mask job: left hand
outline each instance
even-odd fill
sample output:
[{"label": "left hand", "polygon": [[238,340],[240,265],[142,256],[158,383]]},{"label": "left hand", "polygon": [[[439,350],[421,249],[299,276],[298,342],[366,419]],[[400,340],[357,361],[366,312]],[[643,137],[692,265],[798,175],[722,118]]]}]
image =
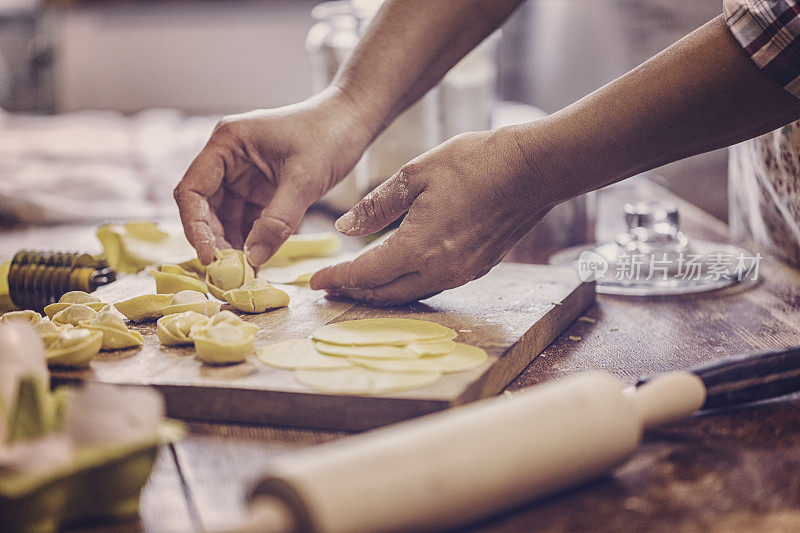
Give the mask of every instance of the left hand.
[{"label": "left hand", "polygon": [[447,289],[459,286],[484,275],[503,258],[505,254],[556,202],[553,192],[537,174],[540,164],[528,169],[533,154],[523,154],[514,135],[522,135],[516,127],[492,131],[462,134],[416,158],[363,199],[337,221],[336,228],[348,236],[362,236],[379,231],[407,211],[407,215],[397,231],[382,244],[365,252],[353,260],[326,268],[316,273],[310,280],[310,287],[379,305],[393,305],[428,297]]}]

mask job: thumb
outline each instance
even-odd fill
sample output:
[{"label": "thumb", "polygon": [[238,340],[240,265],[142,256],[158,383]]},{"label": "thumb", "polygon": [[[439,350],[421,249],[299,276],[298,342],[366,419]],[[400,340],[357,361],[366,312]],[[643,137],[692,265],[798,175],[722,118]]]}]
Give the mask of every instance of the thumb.
[{"label": "thumb", "polygon": [[401,170],[371,192],[337,220],[335,226],[342,233],[349,236],[361,236],[373,233],[382,229],[405,213],[422,190],[420,186],[412,186],[407,174]]},{"label": "thumb", "polygon": [[267,261],[287,238],[294,232],[309,204],[297,190],[287,185],[278,187],[269,203],[261,212],[259,216],[254,222],[245,242],[244,247],[247,252],[247,259],[254,266],[258,267]]}]

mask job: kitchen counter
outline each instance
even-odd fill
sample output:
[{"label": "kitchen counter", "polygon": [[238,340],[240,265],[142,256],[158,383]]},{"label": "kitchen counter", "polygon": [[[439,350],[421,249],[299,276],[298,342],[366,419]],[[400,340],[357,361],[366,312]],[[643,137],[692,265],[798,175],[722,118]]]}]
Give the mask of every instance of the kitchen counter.
[{"label": "kitchen counter", "polygon": [[[688,530],[786,530],[800,528],[800,402],[797,395],[757,405],[710,414],[704,414],[647,434],[639,451],[609,476],[562,494],[472,526],[469,531],[496,532],[577,530],[614,531],[623,529]],[[800,343],[800,273],[765,255],[760,266],[760,283],[750,288],[736,287],[712,293],[680,297],[626,298],[601,294],[584,314],[597,322],[576,321],[507,387],[512,392],[544,381],[589,370],[603,370],[632,383],[641,375],[684,368],[718,357]],[[189,438],[161,450],[155,470],[142,496],[140,522],[89,528],[85,531],[176,531],[208,529],[229,525],[244,514],[243,497],[247,488],[277,455],[346,436],[338,433],[283,428],[191,422]],[[683,230],[692,237],[724,240],[727,229],[723,223],[643,179],[611,187],[599,194],[598,235],[606,240],[623,228],[622,205],[627,201],[648,198],[674,201],[680,206]],[[43,247],[70,242],[72,248],[94,249],[89,228],[57,228],[35,229],[6,228],[0,231],[0,255],[9,255],[20,246]]]}]

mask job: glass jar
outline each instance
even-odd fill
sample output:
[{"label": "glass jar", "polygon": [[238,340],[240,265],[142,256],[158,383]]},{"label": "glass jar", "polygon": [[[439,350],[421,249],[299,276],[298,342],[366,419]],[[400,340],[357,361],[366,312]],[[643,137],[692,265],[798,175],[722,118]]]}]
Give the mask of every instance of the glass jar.
[{"label": "glass jar", "polygon": [[[310,55],[312,88],[314,93],[322,91],[333,79],[338,69],[349,57],[359,40],[359,20],[348,0],[325,2],[314,7],[311,12],[312,17],[317,21],[308,32],[306,39],[306,48]],[[362,198],[366,191],[366,185],[358,181],[365,158],[363,158],[356,166],[341,182],[325,195],[321,202],[340,214],[346,211]]]},{"label": "glass jar", "polygon": [[[336,211],[346,211],[364,195],[397,171],[402,165],[438,144],[442,141],[439,94],[439,88],[435,87],[398,117],[375,139],[353,171],[322,200]],[[313,8],[312,15],[317,21],[307,35],[306,46],[311,56],[313,88],[316,93],[328,85],[357,44],[362,32],[380,6],[380,2],[360,3],[356,5],[347,0],[323,2]]]},{"label": "glass jar", "polygon": [[448,139],[461,133],[491,129],[492,112],[495,105],[496,86],[498,74],[497,67],[497,47],[502,31],[497,30],[457,63],[442,79],[440,93],[442,129],[443,139]]}]

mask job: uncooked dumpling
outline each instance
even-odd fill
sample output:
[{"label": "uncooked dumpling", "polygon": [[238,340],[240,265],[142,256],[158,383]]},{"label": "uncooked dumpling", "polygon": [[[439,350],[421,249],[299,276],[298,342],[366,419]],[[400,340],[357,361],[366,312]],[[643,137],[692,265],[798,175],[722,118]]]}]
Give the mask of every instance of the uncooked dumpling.
[{"label": "uncooked dumpling", "polygon": [[453,373],[467,371],[478,367],[484,363],[488,357],[486,352],[481,348],[461,343],[457,343],[454,351],[445,355],[433,356],[402,360],[381,359],[358,357],[348,358],[355,364],[374,370],[386,372],[407,373],[432,372]]},{"label": "uncooked dumpling", "polygon": [[239,288],[229,290],[223,293],[223,298],[231,305],[238,310],[249,313],[262,313],[269,309],[284,307],[288,305],[290,299],[287,293],[274,287],[265,280],[256,278],[248,281]]},{"label": "uncooked dumpling", "polygon": [[204,324],[208,322],[209,318],[203,314],[193,311],[165,315],[157,320],[157,335],[161,343],[165,345],[177,345],[194,344],[189,335],[191,328],[197,324]]},{"label": "uncooked dumpling", "polygon": [[205,323],[196,325],[191,328],[189,336],[194,342],[197,357],[204,362],[218,364],[241,362],[253,351],[253,344],[258,327],[242,320],[230,311],[222,311]]},{"label": "uncooked dumpling", "polygon": [[86,305],[82,304],[69,304],[66,308],[60,311],[53,316],[52,321],[57,325],[68,325],[78,326],[80,322],[93,320],[97,316],[98,312]]},{"label": "uncooked dumpling", "polygon": [[399,373],[377,372],[365,368],[355,367],[354,368],[323,370],[296,370],[294,376],[300,383],[320,391],[333,394],[371,395],[417,389],[425,387],[437,382],[441,377],[441,373]]},{"label": "uncooked dumpling", "polygon": [[103,338],[103,333],[83,328],[64,328],[45,350],[47,365],[56,366],[83,367],[88,366],[92,359],[101,349]]},{"label": "uncooked dumpling", "polygon": [[182,231],[168,233],[161,230],[155,222],[144,221],[121,224],[105,224],[100,226],[97,231],[97,236],[103,246],[105,261],[118,272],[127,273],[135,273],[150,265],[169,264],[180,264],[195,257],[195,252]]},{"label": "uncooked dumpling", "polygon": [[206,286],[196,273],[190,272],[177,265],[162,265],[158,271],[150,271],[155,280],[157,293],[177,293],[186,290],[196,291],[202,293],[208,292]]},{"label": "uncooked dumpling", "polygon": [[208,317],[215,315],[220,309],[222,304],[218,301],[210,300],[202,293],[192,290],[184,290],[176,294],[170,304],[162,308],[160,312],[162,316],[190,311],[200,313]]},{"label": "uncooked dumpling", "polygon": [[206,274],[207,267],[201,263],[197,257],[191,259],[178,264],[178,266],[191,273],[197,274],[199,279],[203,279]]},{"label": "uncooked dumpling", "polygon": [[172,302],[175,294],[146,294],[123,301],[115,303],[114,307],[129,319],[135,322],[140,322],[149,319],[158,318],[161,314],[161,310]]},{"label": "uncooked dumpling", "polygon": [[206,276],[206,283],[211,294],[217,298],[224,299],[222,294],[226,291],[239,288],[247,282],[254,279],[254,271],[245,258],[241,250],[226,249],[228,250],[216,250],[215,255],[216,259],[207,267]]},{"label": "uncooked dumpling", "polygon": [[373,345],[377,344],[392,345],[402,345],[424,341],[441,341],[453,339],[457,336],[454,330],[433,322],[412,319],[398,318],[375,318],[340,322],[326,325],[316,329],[312,334],[313,339],[331,344],[352,345]]},{"label": "uncooked dumpling", "polygon": [[46,348],[56,341],[63,330],[73,327],[70,325],[58,325],[52,322],[50,319],[42,318],[35,326],[35,327],[41,338],[44,346]]},{"label": "uncooked dumpling", "polygon": [[354,365],[344,357],[334,357],[323,355],[316,350],[312,339],[292,339],[279,342],[257,349],[257,356],[264,363],[271,366],[284,369],[324,369],[349,368]]},{"label": "uncooked dumpling", "polygon": [[44,318],[38,313],[32,310],[21,310],[19,311],[15,311],[7,312],[0,316],[0,323],[2,323],[13,320],[18,320],[27,322],[35,326]]},{"label": "uncooked dumpling", "polygon": [[330,231],[328,232],[306,234],[295,234],[290,236],[275,252],[265,264],[269,266],[286,264],[291,261],[303,258],[320,257],[327,257],[335,254],[341,249],[341,240],[335,232]]},{"label": "uncooked dumpling", "polygon": [[143,337],[139,332],[128,329],[120,318],[116,316],[107,308],[96,315],[95,319],[80,322],[80,326],[90,330],[102,333],[103,337],[101,350],[115,350],[128,348],[143,345]]},{"label": "uncooked dumpling", "polygon": [[50,320],[59,312],[74,304],[84,304],[99,312],[110,305],[100,301],[100,299],[92,295],[82,291],[70,291],[61,296],[57,303],[47,305],[44,309],[44,311]]}]

